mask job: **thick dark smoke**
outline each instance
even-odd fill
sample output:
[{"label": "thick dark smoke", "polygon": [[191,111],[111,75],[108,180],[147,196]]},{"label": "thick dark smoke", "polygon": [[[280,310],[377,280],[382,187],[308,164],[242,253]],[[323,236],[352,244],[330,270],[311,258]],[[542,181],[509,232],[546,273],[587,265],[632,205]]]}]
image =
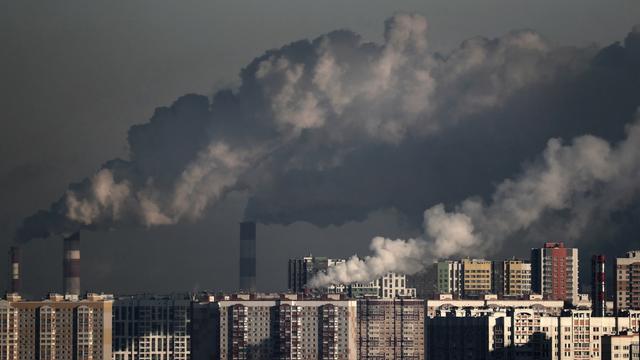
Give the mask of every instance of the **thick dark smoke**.
[{"label": "thick dark smoke", "polygon": [[186,95],[167,108],[158,108],[150,122],[132,127],[129,132],[130,160],[111,160],[83,182],[70,185],[66,193],[47,210],[26,218],[16,237],[22,241],[85,229],[101,230],[128,226],[151,226],[195,220],[230,191],[241,190],[250,194],[245,217],[264,223],[286,224],[301,220],[322,226],[363,219],[373,210],[395,208],[420,223],[424,210],[438,203],[454,204],[475,193],[485,197],[493,192],[495,184],[519,172],[523,159],[532,159],[543,150],[549,138],[572,138],[586,133],[596,135],[609,142],[624,139],[624,128],[640,104],[640,29],[634,29],[622,43],[602,48],[555,47],[532,31],[516,31],[495,39],[476,38],[468,40],[446,55],[429,51],[426,20],[418,15],[396,15],[385,23],[385,40],[381,44],[366,42],[356,34],[345,30],[332,32],[310,41],[302,40],[263,54],[242,70],[240,87],[219,92],[210,99],[197,95]]}]

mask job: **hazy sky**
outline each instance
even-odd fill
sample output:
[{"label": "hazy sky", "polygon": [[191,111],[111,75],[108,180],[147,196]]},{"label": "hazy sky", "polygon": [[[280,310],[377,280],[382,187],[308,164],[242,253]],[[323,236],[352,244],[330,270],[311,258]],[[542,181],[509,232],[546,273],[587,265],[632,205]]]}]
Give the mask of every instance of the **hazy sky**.
[{"label": "hazy sky", "polygon": [[[562,1],[488,0],[404,1],[398,0],[296,1],[170,1],[1,1],[0,17],[0,197],[0,245],[8,246],[21,219],[57,200],[69,184],[95,172],[103,161],[117,157],[127,157],[127,131],[131,125],[148,121],[155,107],[168,105],[185,93],[213,94],[218,89],[239,84],[238,72],[262,52],[300,39],[312,38],[336,29],[350,29],[375,42],[382,41],[384,20],[398,12],[417,12],[428,18],[430,49],[447,52],[465,39],[480,35],[494,38],[515,29],[533,29],[553,44],[585,46],[592,43],[603,45],[622,40],[635,24],[640,22],[640,3],[635,0],[570,0]],[[199,289],[233,289],[237,282],[237,221],[241,221],[245,197],[237,193],[211,209],[200,222],[167,227],[82,234],[83,288],[108,292],[173,291]],[[259,226],[259,282],[262,289],[283,289],[286,285],[286,259],[309,252],[335,257],[366,253],[371,236],[405,237],[421,231],[391,209],[373,213],[366,221],[322,229],[301,222],[288,226]],[[55,239],[28,242],[23,251],[23,280],[25,289],[34,295],[61,288],[61,243]]]}]

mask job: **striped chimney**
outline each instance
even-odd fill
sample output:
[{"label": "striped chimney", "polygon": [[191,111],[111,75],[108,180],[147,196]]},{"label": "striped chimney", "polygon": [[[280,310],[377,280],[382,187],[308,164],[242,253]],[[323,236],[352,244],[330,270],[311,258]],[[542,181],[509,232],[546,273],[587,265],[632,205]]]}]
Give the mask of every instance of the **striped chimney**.
[{"label": "striped chimney", "polygon": [[592,311],[594,317],[604,317],[606,313],[606,282],[605,265],[606,259],[604,255],[593,255],[592,260]]},{"label": "striped chimney", "polygon": [[63,248],[64,248],[63,261],[63,294],[76,295],[80,296],[80,240],[79,233],[77,232],[64,239],[64,243]]},{"label": "striped chimney", "polygon": [[251,293],[256,291],[256,222],[245,221],[240,223],[240,248],[239,271],[239,290],[242,292],[246,292]]},{"label": "striped chimney", "polygon": [[9,252],[9,293],[20,293],[20,250],[18,246],[11,246]]}]

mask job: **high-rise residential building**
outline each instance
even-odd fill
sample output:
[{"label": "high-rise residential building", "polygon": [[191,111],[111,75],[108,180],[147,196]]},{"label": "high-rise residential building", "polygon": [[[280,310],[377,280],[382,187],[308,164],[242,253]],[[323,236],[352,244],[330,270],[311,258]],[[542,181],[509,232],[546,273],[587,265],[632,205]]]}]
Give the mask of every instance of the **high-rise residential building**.
[{"label": "high-rise residential building", "polygon": [[358,344],[358,359],[376,359],[380,360],[403,359],[410,359],[415,360],[424,359],[424,329],[425,309],[423,300],[413,299],[396,299],[392,300],[374,299],[363,299],[358,301],[357,318]]},{"label": "high-rise residential building", "polygon": [[455,297],[458,298],[462,297],[462,262],[454,260],[446,260],[437,262],[437,283],[438,293],[443,294],[451,294]]},{"label": "high-rise residential building", "polygon": [[[288,270],[288,285],[289,291],[296,293],[303,292],[308,281],[316,274],[321,271],[325,271],[330,267],[345,261],[344,259],[332,259],[324,257],[318,257],[310,255],[302,258],[289,259]],[[332,290],[335,287],[331,287]]]},{"label": "high-rise residential building", "polygon": [[532,292],[542,294],[546,299],[570,301],[571,302],[577,301],[578,297],[578,276],[579,272],[578,263],[578,248],[566,248],[562,242],[556,243],[547,242],[542,248],[535,248],[531,250],[531,280]]},{"label": "high-rise residential building", "polygon": [[640,360],[640,335],[637,333],[624,333],[617,335],[608,335],[602,336],[601,346],[602,350],[602,360],[622,360],[626,359],[633,360]]},{"label": "high-rise residential building", "polygon": [[487,294],[495,294],[502,296],[521,297],[531,293],[531,264],[525,261],[516,259],[511,259],[503,261],[490,261],[482,259],[464,259],[460,260],[445,260],[437,263],[437,286],[439,294],[450,294],[455,298],[472,298]]},{"label": "high-rise residential building", "polygon": [[[382,277],[368,283],[342,284],[333,284],[322,290],[324,293],[341,294],[347,294],[352,297],[357,298],[368,296],[375,296],[386,299],[390,299],[398,297],[416,297],[416,289],[408,287],[406,275],[395,273],[388,273]],[[290,259],[288,265],[288,285],[291,292],[297,293],[304,292],[307,282],[316,274],[321,271],[325,271],[330,268],[346,261],[343,259],[332,259],[324,257],[315,257],[311,255],[300,259]]]},{"label": "high-rise residential building", "polygon": [[416,288],[408,288],[407,285],[406,275],[391,272],[376,280],[379,290],[378,296],[382,299],[392,299],[402,297],[415,298],[416,294]]},{"label": "high-rise residential building", "polygon": [[416,298],[426,299],[433,298],[440,293],[438,286],[438,262],[436,261],[425,265],[424,269],[416,273],[407,275],[407,283],[408,287],[416,289]]},{"label": "high-rise residential building", "polygon": [[191,308],[192,302],[189,296],[149,296],[143,295],[141,296],[123,297],[114,301],[113,310],[113,360],[130,360],[163,359],[186,360],[191,358]]},{"label": "high-rise residential building", "polygon": [[220,336],[219,332],[220,328],[219,323],[220,318],[218,305],[215,296],[207,293],[201,293],[196,295],[191,303],[190,356],[190,360],[210,360],[219,359],[219,342]]},{"label": "high-rise residential building", "polygon": [[531,293],[531,264],[523,260],[515,259],[510,259],[502,261],[494,261],[492,264],[492,292],[500,296],[513,297],[519,297],[527,295]]},{"label": "high-rise residential building", "polygon": [[39,301],[28,301],[15,294],[9,294],[6,299],[0,300],[0,359],[7,360],[58,360],[62,359],[85,360],[112,360],[112,296],[89,294],[83,300],[71,295],[66,297],[52,293],[47,299]]},{"label": "high-rise residential building", "polygon": [[605,257],[604,255],[593,255],[592,260],[591,293],[592,309],[594,317],[600,317],[605,316],[606,308],[606,290]]},{"label": "high-rise residential building", "polygon": [[220,359],[299,359],[304,360],[325,359],[353,360],[357,359],[356,300],[338,300],[339,296],[322,300],[299,300],[296,295],[274,299],[239,296],[235,299],[218,301],[220,332],[219,330]]},{"label": "high-rise residential building", "polygon": [[463,359],[468,360],[505,359],[596,360],[602,359],[604,355],[603,345],[606,336],[618,334],[623,331],[638,332],[640,323],[640,312],[631,312],[621,317],[591,317],[591,310],[568,310],[560,316],[551,316],[535,309],[506,309],[494,308],[468,309],[452,308],[426,320],[427,336],[426,348],[428,352],[427,358],[431,360],[444,360]]},{"label": "high-rise residential building", "polygon": [[462,265],[462,297],[468,298],[469,297],[475,297],[486,294],[490,294],[492,291],[492,274],[491,276],[492,265],[491,261],[480,259],[464,259],[461,261]]},{"label": "high-rise residential building", "polygon": [[299,259],[289,259],[288,264],[288,287],[289,291],[296,293],[303,292],[309,276],[315,273],[314,256],[306,256]]},{"label": "high-rise residential building", "polygon": [[615,306],[616,311],[623,311],[629,309],[640,309],[640,250],[626,252],[626,257],[616,258],[615,263],[615,287],[616,289]]},{"label": "high-rise residential building", "polygon": [[278,357],[282,359],[302,359],[306,360],[319,359],[356,359],[356,302],[352,300],[319,301],[315,300],[280,300],[277,307],[278,327]]},{"label": "high-rise residential building", "polygon": [[240,297],[235,300],[225,300],[217,302],[220,309],[219,328],[220,360],[253,359],[276,359],[277,317],[276,300],[259,299],[251,301],[249,297]]}]

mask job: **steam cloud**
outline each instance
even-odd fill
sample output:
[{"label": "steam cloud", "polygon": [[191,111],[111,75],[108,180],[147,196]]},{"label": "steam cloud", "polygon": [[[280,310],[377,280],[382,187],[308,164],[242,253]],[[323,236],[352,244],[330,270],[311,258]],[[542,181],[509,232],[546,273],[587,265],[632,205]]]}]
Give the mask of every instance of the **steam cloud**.
[{"label": "steam cloud", "polygon": [[569,145],[563,145],[560,139],[550,139],[540,159],[513,179],[507,179],[498,185],[488,204],[477,198],[467,198],[451,212],[447,212],[443,204],[437,204],[424,212],[424,234],[422,238],[406,240],[394,240],[377,237],[371,243],[372,255],[362,259],[354,256],[345,263],[338,264],[312,279],[309,286],[316,287],[339,283],[368,282],[389,272],[415,273],[434,260],[459,255],[483,256],[501,249],[504,241],[540,220],[545,212],[568,211],[568,234],[575,238],[580,236],[588,223],[596,216],[601,216],[626,207],[637,200],[640,189],[640,117],[627,128],[627,138],[614,146],[600,138],[589,135],[574,138]]},{"label": "steam cloud", "polygon": [[[492,184],[517,172],[522,159],[531,159],[549,137],[571,138],[587,132],[601,137],[567,147],[555,140],[548,144],[544,159],[563,161],[566,152],[582,153],[581,148],[621,139],[623,125],[629,121],[640,102],[640,28],[635,28],[623,43],[601,48],[554,47],[531,30],[515,31],[496,39],[472,38],[447,54],[432,53],[427,43],[428,25],[423,16],[401,13],[386,21],[382,44],[368,42],[348,30],[333,31],[311,41],[303,40],[269,51],[255,59],[241,71],[239,88],[219,91],[211,98],[186,94],[169,107],[157,108],[151,120],[128,130],[129,160],[116,159],[106,162],[92,176],[72,185],[52,206],[25,219],[16,236],[20,242],[84,229],[97,230],[134,226],[156,226],[196,220],[231,191],[245,191],[249,196],[245,217],[264,223],[288,224],[300,220],[322,226],[360,220],[374,210],[392,208],[417,219],[426,207],[439,203],[457,203],[470,193],[488,194]],[[503,241],[503,235],[525,228],[546,210],[569,209],[575,212],[570,230],[580,234],[589,216],[604,206],[603,197],[577,196],[597,184],[625,184],[601,174],[584,174],[576,169],[578,178],[558,178],[561,193],[555,195],[547,188],[533,189],[519,178],[500,185],[489,205],[471,198],[449,212],[440,204],[424,212],[424,238],[402,242],[380,238],[372,242],[372,257],[353,260],[326,275],[342,282],[365,281],[390,270],[412,273],[419,270],[426,258],[485,251]],[[514,194],[527,193],[543,197],[524,208]],[[523,180],[544,169],[545,161],[523,172]],[[622,142],[610,155],[614,159],[622,147]],[[611,198],[612,208],[620,205]]]},{"label": "steam cloud", "polygon": [[[159,108],[150,123],[133,127],[129,135],[131,161],[116,160],[106,163],[94,176],[70,187],[64,196],[48,211],[42,211],[26,220],[18,235],[23,241],[33,237],[44,237],[76,228],[107,228],[128,225],[163,225],[200,217],[206,208],[236,187],[257,186],[253,180],[240,179],[248,170],[256,167],[258,159],[268,155],[274,146],[293,148],[306,131],[316,130],[335,150],[331,161],[338,164],[342,153],[353,146],[352,141],[400,144],[409,132],[423,134],[434,132],[439,126],[437,114],[443,103],[449,102],[458,82],[467,82],[470,75],[489,83],[489,89],[470,87],[456,94],[455,115],[470,113],[500,103],[512,91],[545,76],[538,68],[548,60],[548,49],[540,37],[531,32],[513,33],[494,41],[479,39],[467,42],[446,60],[427,53],[426,20],[418,15],[401,14],[389,19],[385,25],[385,42],[381,45],[363,42],[359,35],[346,31],[338,31],[319,37],[312,42],[302,41],[269,52],[253,61],[241,74],[242,82],[237,92],[221,91],[215,97],[210,107],[207,99],[192,95],[180,99],[170,108]],[[275,166],[295,166],[296,159],[290,159],[290,163]]]}]

